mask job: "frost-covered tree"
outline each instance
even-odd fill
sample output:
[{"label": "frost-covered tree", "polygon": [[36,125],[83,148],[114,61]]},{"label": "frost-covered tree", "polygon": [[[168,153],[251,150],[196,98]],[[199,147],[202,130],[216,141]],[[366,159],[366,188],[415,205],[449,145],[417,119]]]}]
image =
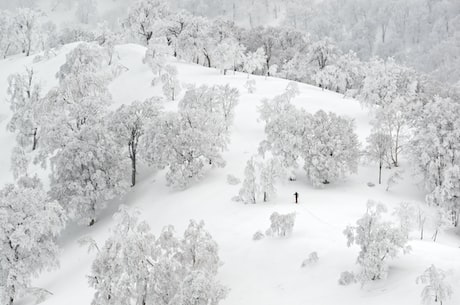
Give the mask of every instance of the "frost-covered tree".
[{"label": "frost-covered tree", "polygon": [[227,137],[222,131],[224,130],[222,118],[219,114],[209,112],[204,109],[183,109],[176,113],[172,112],[166,113],[160,125],[153,125],[147,129],[146,134],[143,140],[147,162],[152,165],[168,166],[169,170],[166,175],[168,185],[172,185],[180,189],[184,189],[193,181],[200,179],[203,175],[206,166],[216,167],[222,167],[226,165],[220,153],[227,147]]},{"label": "frost-covered tree", "polygon": [[451,287],[446,280],[446,273],[442,270],[433,265],[425,270],[423,274],[416,278],[416,284],[426,284],[422,291],[421,295],[423,304],[432,304],[437,303],[441,304],[451,298],[453,292]]},{"label": "frost-covered tree", "polygon": [[245,82],[244,86],[247,90],[247,91],[249,94],[253,94],[255,92],[256,88],[256,81],[253,79],[249,79]]},{"label": "frost-covered tree", "polygon": [[411,249],[407,244],[407,235],[398,227],[396,227],[390,222],[383,220],[383,215],[387,210],[383,204],[369,200],[367,204],[367,210],[363,217],[358,220],[355,226],[349,226],[343,231],[347,238],[347,244],[349,247],[354,244],[360,246],[361,250],[358,255],[357,262],[361,267],[360,271],[357,275],[357,279],[363,284],[371,280],[378,280],[386,277],[387,271],[387,259],[398,257],[400,250],[407,252]]},{"label": "frost-covered tree", "polygon": [[306,135],[306,139],[304,139],[304,149],[303,154],[304,164],[304,168],[310,181],[316,186],[320,186],[337,180],[344,177],[350,173],[356,173],[359,155],[357,135],[355,134],[353,121],[336,115],[333,113],[327,113],[323,111],[319,111],[313,115],[312,122],[312,129]]},{"label": "frost-covered tree", "polygon": [[275,212],[271,214],[270,219],[271,224],[269,230],[268,228],[265,235],[284,237],[291,234],[295,223],[296,214],[294,213],[284,214],[280,214],[276,212]]},{"label": "frost-covered tree", "polygon": [[228,85],[215,85],[210,87],[206,85],[203,85],[199,87],[189,86],[183,98],[179,103],[179,108],[185,111],[192,110],[202,110],[215,115],[221,118],[223,130],[217,130],[218,133],[227,133],[230,127],[232,126],[234,118],[234,110],[238,103],[239,99],[239,91],[235,88],[231,87]]},{"label": "frost-covered tree", "polygon": [[147,124],[153,124],[153,121],[158,121],[160,118],[162,107],[161,100],[157,98],[146,99],[144,102],[136,101],[129,105],[123,105],[114,112],[111,117],[111,131],[114,133],[116,141],[123,147],[124,147],[127,155],[131,161],[131,186],[135,186],[137,173],[137,161],[139,158],[139,140],[145,134]]},{"label": "frost-covered tree", "polygon": [[394,215],[398,218],[400,226],[401,231],[405,233],[408,238],[410,232],[416,224],[416,221],[415,221],[417,213],[416,209],[413,205],[413,204],[406,202],[401,202],[398,207],[395,208],[393,214]]},{"label": "frost-covered tree", "polygon": [[31,148],[31,150],[35,150],[37,146],[39,137],[38,133],[39,129],[38,117],[39,115],[39,107],[41,88],[37,81],[33,69],[26,69],[25,74],[13,74],[8,77],[8,87],[7,92],[8,96],[7,100],[10,104],[10,108],[13,114],[7,126],[9,131],[16,133],[16,140],[18,145],[23,148]]},{"label": "frost-covered tree", "polygon": [[155,77],[152,82],[152,85],[154,85],[158,82],[156,81],[161,78],[161,75],[166,64],[167,58],[171,53],[171,48],[167,44],[166,38],[155,38],[150,41],[147,48],[143,62],[148,65],[151,69]]},{"label": "frost-covered tree", "polygon": [[112,76],[111,72],[108,68],[107,59],[102,48],[94,44],[83,43],[79,45],[67,55],[66,61],[61,67],[57,75],[59,82],[59,86],[51,90],[43,101],[43,114],[41,120],[42,133],[40,151],[41,156],[49,159],[51,167],[51,193],[73,218],[80,222],[92,225],[96,220],[97,209],[104,206],[108,200],[124,192],[127,185],[125,172],[129,171],[127,162],[120,147],[117,143],[109,125],[107,117],[108,109],[111,99],[107,86]]},{"label": "frost-covered tree", "polygon": [[14,41],[11,33],[13,33],[13,26],[14,26],[12,14],[8,11],[3,11],[3,9],[0,13],[0,58],[6,58],[14,47]]},{"label": "frost-covered tree", "polygon": [[403,171],[401,170],[396,170],[391,173],[386,182],[386,186],[387,185],[385,190],[388,191],[394,186],[401,180],[403,180],[403,175],[402,177]]},{"label": "frost-covered tree", "polygon": [[338,53],[337,47],[333,44],[331,39],[326,37],[326,38],[315,42],[310,46],[309,51],[309,56],[310,60],[318,70],[324,69],[330,62],[334,60]]},{"label": "frost-covered tree", "polygon": [[101,248],[91,239],[85,241],[90,243],[90,247],[97,248],[97,256],[93,263],[89,281],[91,286],[97,290],[92,304],[110,305],[123,304],[143,304],[148,305],[159,304],[163,305],[172,304],[208,304],[217,305],[226,295],[227,289],[218,283],[215,278],[220,264],[217,245],[208,232],[204,230],[204,223],[192,221],[181,239],[177,237],[172,226],[166,226],[156,240],[147,223],[139,221],[138,216],[130,212],[123,206],[115,216],[116,225],[111,236]]},{"label": "frost-covered tree", "polygon": [[211,57],[214,58],[214,63],[217,68],[226,76],[227,70],[233,70],[235,71],[238,66],[244,62],[244,55],[245,47],[240,44],[237,40],[233,39],[225,39],[218,43],[213,50]]},{"label": "frost-covered tree", "polygon": [[38,42],[37,39],[39,37],[38,33],[40,29],[40,19],[44,13],[27,8],[21,8],[17,10],[14,16],[14,34],[22,53],[23,53],[27,56],[29,56],[31,52]]},{"label": "frost-covered tree", "polygon": [[78,0],[77,2],[76,15],[78,19],[78,20],[84,24],[90,24],[97,16],[97,1],[93,0]]},{"label": "frost-covered tree", "polygon": [[265,121],[265,129],[266,139],[260,144],[259,151],[262,153],[269,151],[275,156],[280,158],[284,167],[298,167],[302,155],[304,142],[303,141],[305,135],[311,128],[311,116],[304,111],[296,109],[290,102],[290,95],[285,93],[270,100],[267,99],[262,101],[262,106],[258,109],[261,115],[261,119]]},{"label": "frost-covered tree", "polygon": [[110,133],[109,122],[102,121],[83,125],[71,137],[67,138],[67,143],[50,158],[52,167],[51,180],[51,193],[65,209],[72,219],[76,219],[79,223],[92,225],[96,222],[98,210],[104,208],[108,201],[125,192],[129,184],[126,173],[129,172],[129,165],[120,147],[117,143],[114,135]]},{"label": "frost-covered tree", "polygon": [[437,191],[439,195],[443,192],[442,188],[445,183],[445,178],[450,177],[446,173],[449,169],[459,165],[460,155],[460,142],[457,140],[460,136],[460,123],[458,119],[460,112],[460,104],[450,99],[444,99],[437,96],[434,100],[430,101],[424,106],[422,111],[418,118],[411,143],[411,155],[415,165],[418,170],[424,177],[425,188],[430,192]]},{"label": "frost-covered tree", "polygon": [[253,156],[248,161],[244,170],[244,178],[243,183],[241,186],[240,193],[239,195],[241,200],[245,203],[257,203],[257,198],[259,191],[259,186],[257,183],[256,168],[256,164]]},{"label": "frost-covered tree", "polygon": [[263,201],[264,202],[270,201],[271,198],[276,195],[276,190],[275,183],[282,179],[284,175],[284,170],[280,161],[276,158],[268,158],[270,159],[263,160],[259,163],[260,179],[259,178],[260,184],[260,192],[262,193]]},{"label": "frost-covered tree", "polygon": [[384,162],[391,144],[390,141],[391,141],[390,137],[386,134],[379,132],[372,131],[370,135],[367,139],[368,145],[366,151],[367,156],[373,161],[378,162],[378,166],[379,170],[378,179],[380,185],[381,183],[381,175]]},{"label": "frost-covered tree", "polygon": [[177,77],[178,73],[176,66],[168,65],[164,67],[164,71],[160,78],[163,85],[162,87],[163,93],[166,97],[167,98],[175,102],[177,95],[179,95],[181,91],[181,87],[180,82]]},{"label": "frost-covered tree", "polygon": [[254,204],[257,202],[257,198],[259,191],[259,186],[257,182],[256,165],[255,159],[256,158],[252,157],[247,161],[244,173],[245,176],[243,181],[242,186],[239,192],[239,198],[245,203],[250,203]]},{"label": "frost-covered tree", "polygon": [[417,91],[418,82],[413,70],[404,67],[396,63],[394,59],[390,58],[385,61],[378,58],[374,58],[367,64],[366,68],[365,75],[358,99],[365,105],[373,107],[374,106],[385,107],[391,104],[398,99],[407,101],[413,98]]},{"label": "frost-covered tree", "polygon": [[253,73],[257,70],[261,70],[264,66],[265,62],[265,54],[263,49],[259,48],[254,52],[249,52],[245,55],[243,65],[243,71],[247,73],[248,73],[248,77],[249,79],[249,75]]},{"label": "frost-covered tree", "polygon": [[44,270],[49,270],[58,267],[58,260],[59,250],[56,240],[65,224],[66,218],[62,209],[57,202],[50,199],[39,185],[26,186],[22,183],[18,185],[6,185],[0,191],[0,240],[2,251],[0,259],[1,270],[0,275],[0,301],[4,304],[12,304],[19,296],[24,295],[31,284],[31,279],[37,276]]},{"label": "frost-covered tree", "polygon": [[151,39],[162,35],[164,20],[170,13],[166,1],[160,0],[138,0],[129,10],[127,18],[122,21],[123,28],[145,45],[149,45]]},{"label": "frost-covered tree", "polygon": [[109,56],[108,64],[110,65],[114,62],[115,48],[115,44],[122,42],[122,35],[118,32],[111,30],[107,22],[101,22],[103,23],[98,23],[97,28],[95,35],[95,38],[99,45],[105,48],[108,58]]},{"label": "frost-covered tree", "polygon": [[97,249],[97,255],[92,264],[91,273],[88,277],[89,285],[96,290],[92,304],[108,305],[111,304],[130,304],[134,301],[138,301],[145,305],[148,297],[149,278],[152,266],[158,254],[155,248],[155,238],[146,222],[138,221],[138,215],[129,212],[125,207],[121,207],[119,212],[114,215],[116,223],[111,235],[100,248],[94,241],[88,239],[81,242],[90,242],[89,247]]}]

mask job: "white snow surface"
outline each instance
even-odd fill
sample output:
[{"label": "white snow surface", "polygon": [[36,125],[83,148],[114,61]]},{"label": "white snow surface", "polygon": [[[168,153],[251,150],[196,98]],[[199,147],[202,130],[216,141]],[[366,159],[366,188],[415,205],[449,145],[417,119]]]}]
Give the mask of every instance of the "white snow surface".
[{"label": "white snow surface", "polygon": [[[281,79],[250,76],[257,81],[255,94],[248,94],[244,86],[248,75],[239,73],[223,76],[219,71],[170,59],[178,69],[180,81],[184,83],[207,84],[229,84],[239,89],[241,94],[228,151],[223,154],[227,167],[209,170],[202,180],[191,185],[187,190],[179,191],[168,188],[162,172],[157,173],[144,166],[139,169],[139,183],[123,197],[109,203],[108,208],[102,211],[98,222],[91,228],[69,224],[59,240],[62,250],[60,270],[43,273],[33,284],[54,293],[42,304],[51,305],[75,305],[90,304],[94,293],[86,281],[94,255],[78,245],[79,238],[89,235],[102,244],[108,236],[113,223],[112,216],[121,203],[139,209],[157,236],[164,225],[173,224],[180,235],[188,224],[189,219],[204,220],[207,229],[219,245],[219,254],[224,263],[218,275],[219,280],[231,290],[222,305],[294,305],[317,304],[327,305],[350,304],[400,305],[419,304],[422,287],[415,284],[416,277],[432,264],[451,271],[450,280],[454,288],[453,298],[444,305],[460,304],[460,293],[455,289],[460,281],[460,238],[454,230],[442,232],[437,243],[431,241],[431,229],[428,224],[423,242],[417,239],[418,233],[414,232],[410,244],[413,249],[411,253],[390,261],[389,278],[364,285],[339,286],[338,281],[341,271],[357,271],[356,259],[359,249],[355,247],[348,248],[342,232],[347,225],[352,225],[364,213],[367,200],[372,199],[386,203],[390,211],[400,202],[407,201],[423,205],[424,194],[407,162],[403,162],[405,180],[387,192],[384,186],[367,187],[369,181],[377,183],[377,165],[360,165],[358,174],[321,189],[311,187],[301,169],[297,174],[297,180],[278,185],[278,196],[270,203],[248,205],[230,200],[238,193],[239,185],[229,185],[226,180],[228,173],[242,178],[247,158],[256,153],[260,141],[264,139],[263,123],[259,121],[257,108],[262,98],[270,98],[283,92],[289,81]],[[14,144],[14,135],[5,130],[10,116],[9,106],[5,101],[8,75],[15,72],[23,72],[26,66],[32,65],[46,91],[58,83],[54,75],[65,60],[65,56],[76,44],[61,47],[54,58],[33,64],[33,57],[16,56],[0,61],[0,185],[14,181],[10,172],[10,154]],[[161,89],[151,87],[152,73],[142,61],[146,48],[128,43],[117,47],[119,61],[127,69],[110,84],[115,106],[161,94]],[[299,83],[300,95],[293,100],[295,105],[312,112],[322,109],[355,119],[357,133],[363,146],[370,129],[368,112],[355,100],[345,98],[341,95]],[[293,234],[287,238],[267,238],[253,242],[252,235],[259,230],[265,231],[269,226],[269,216],[275,211],[282,213],[297,213]],[[319,260],[316,264],[301,269],[301,263],[313,251],[318,252]],[[34,304],[30,298],[19,299],[17,305]],[[46,180],[47,170],[37,169],[40,176]],[[165,108],[174,109],[178,102],[168,102]],[[296,190],[300,194],[298,206],[293,201]],[[389,170],[384,170],[384,182],[389,174]]]}]

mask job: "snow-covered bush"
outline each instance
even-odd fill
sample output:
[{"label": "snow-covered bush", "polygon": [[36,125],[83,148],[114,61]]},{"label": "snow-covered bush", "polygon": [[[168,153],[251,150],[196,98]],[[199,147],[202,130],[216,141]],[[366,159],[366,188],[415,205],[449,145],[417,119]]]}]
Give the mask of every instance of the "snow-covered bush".
[{"label": "snow-covered bush", "polygon": [[217,282],[216,277],[218,269],[221,264],[218,254],[218,246],[209,233],[204,230],[204,223],[191,221],[182,238],[176,237],[172,226],[166,226],[156,240],[147,223],[140,222],[137,215],[122,207],[119,212],[115,215],[116,225],[111,235],[101,248],[89,238],[84,241],[92,248],[97,249],[97,256],[93,262],[89,282],[96,291],[92,304],[104,305],[127,304],[138,302],[145,305],[162,304],[212,304],[216,305],[227,295],[227,289]]},{"label": "snow-covered bush", "polygon": [[230,185],[237,185],[241,183],[241,180],[238,178],[234,176],[229,174],[228,176],[227,174],[227,183]]},{"label": "snow-covered bush", "polygon": [[254,233],[253,236],[253,240],[256,241],[263,239],[265,236],[262,231],[258,231]]},{"label": "snow-covered bush", "polygon": [[245,82],[244,86],[247,90],[247,91],[249,94],[253,94],[255,92],[256,88],[256,81],[253,79],[249,79]]},{"label": "snow-covered bush", "polygon": [[12,304],[17,297],[24,295],[31,284],[31,278],[36,277],[44,270],[50,270],[58,267],[58,261],[59,249],[56,241],[59,234],[64,227],[66,219],[63,210],[56,201],[51,200],[40,186],[33,183],[34,187],[29,187],[22,183],[17,186],[9,184],[0,190],[0,243],[2,247],[2,253],[0,257],[0,300],[2,304]]},{"label": "snow-covered bush", "polygon": [[403,171],[401,170],[395,170],[388,178],[386,182],[386,191],[388,191],[400,181],[403,180],[403,175],[402,177]]},{"label": "snow-covered bush", "polygon": [[367,210],[363,217],[358,220],[355,226],[349,226],[343,231],[347,238],[347,244],[349,247],[354,244],[359,245],[361,249],[356,262],[362,268],[356,276],[357,280],[363,284],[369,281],[385,278],[387,271],[387,260],[398,256],[401,249],[405,254],[411,249],[407,244],[408,240],[407,233],[403,231],[392,223],[382,219],[383,215],[387,210],[383,204],[369,200],[367,204]]},{"label": "snow-covered bush", "polygon": [[284,214],[280,214],[276,212],[274,212],[270,217],[270,221],[271,223],[270,228],[266,230],[266,235],[284,237],[291,234],[294,226],[296,214],[294,213]]},{"label": "snow-covered bush", "polygon": [[416,278],[416,284],[426,284],[422,291],[421,295],[423,304],[430,304],[437,303],[442,304],[450,298],[453,292],[451,286],[446,281],[446,273],[441,269],[437,268],[433,265],[425,270],[423,274]]},{"label": "snow-covered bush", "polygon": [[315,264],[319,259],[317,252],[311,252],[308,257],[308,258],[303,261],[301,265],[302,269],[303,268],[309,265]]},{"label": "snow-covered bush", "polygon": [[342,272],[338,281],[339,285],[346,286],[358,282],[354,273],[347,271],[343,271],[345,272]]}]

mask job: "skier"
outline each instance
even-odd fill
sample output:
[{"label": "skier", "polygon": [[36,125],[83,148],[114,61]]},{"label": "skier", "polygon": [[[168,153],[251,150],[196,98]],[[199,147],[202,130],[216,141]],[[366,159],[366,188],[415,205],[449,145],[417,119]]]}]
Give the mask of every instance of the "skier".
[{"label": "skier", "polygon": [[295,203],[298,204],[298,199],[299,195],[298,192],[296,192],[294,193],[295,199]]}]

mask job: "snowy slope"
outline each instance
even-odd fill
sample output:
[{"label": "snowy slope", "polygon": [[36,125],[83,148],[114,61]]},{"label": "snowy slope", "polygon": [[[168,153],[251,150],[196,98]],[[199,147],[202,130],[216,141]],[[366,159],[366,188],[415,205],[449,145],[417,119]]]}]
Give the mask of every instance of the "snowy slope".
[{"label": "snowy slope", "polygon": [[[89,234],[101,243],[106,239],[113,224],[111,217],[121,203],[140,210],[157,235],[166,224],[174,225],[182,233],[191,218],[205,220],[207,228],[219,245],[221,258],[224,263],[218,276],[221,282],[232,289],[222,305],[240,305],[369,304],[396,305],[419,304],[422,287],[415,284],[415,278],[432,263],[443,269],[453,269],[452,278],[454,284],[460,282],[460,251],[454,232],[442,233],[437,243],[415,240],[410,243],[413,249],[412,253],[392,261],[388,279],[369,284],[362,288],[358,284],[345,287],[338,285],[337,281],[342,271],[358,269],[355,263],[358,248],[346,248],[346,239],[342,232],[346,225],[353,224],[364,212],[367,199],[375,199],[385,203],[391,208],[403,200],[422,204],[424,194],[416,185],[411,172],[407,166],[404,181],[386,193],[385,186],[367,187],[367,181],[377,182],[377,166],[360,166],[359,173],[342,182],[327,186],[323,189],[313,189],[299,170],[297,181],[279,185],[277,198],[268,204],[246,205],[231,200],[238,192],[239,186],[231,186],[225,181],[228,173],[242,178],[246,160],[257,151],[258,144],[264,137],[263,124],[258,121],[257,107],[261,99],[282,93],[288,82],[282,79],[251,76],[257,81],[255,94],[247,94],[243,86],[247,79],[246,75],[238,73],[224,76],[216,70],[172,60],[179,70],[179,78],[184,83],[209,84],[229,84],[239,89],[241,94],[229,149],[223,156],[227,163],[226,168],[210,170],[202,180],[192,185],[186,191],[176,191],[168,188],[162,174],[153,172],[147,168],[141,168],[139,183],[124,197],[111,203],[93,228],[69,225],[60,240],[63,249],[60,269],[43,275],[33,283],[54,293],[44,304],[49,305],[75,305],[90,304],[93,292],[88,286],[85,275],[89,273],[91,261],[95,257],[77,244],[77,240]],[[123,45],[116,48],[120,62],[126,69],[110,86],[114,101],[113,107],[159,94],[160,90],[150,86],[153,75],[142,61],[146,49],[137,45]],[[321,109],[354,118],[359,138],[363,143],[369,132],[368,113],[354,100],[344,99],[341,95],[299,83],[300,94],[293,102],[311,113]],[[11,181],[9,170],[9,156],[15,137],[7,132],[5,127],[10,115],[8,107],[4,100],[7,85],[6,80],[10,73],[21,71],[32,62],[31,58],[14,57],[0,61],[0,141],[1,145],[0,184]],[[297,217],[293,235],[287,239],[267,238],[256,242],[252,241],[253,232],[269,228],[269,214],[275,211],[283,213],[296,211]],[[75,44],[62,47],[54,58],[33,65],[46,89],[57,83],[53,76],[65,60],[65,55]],[[301,262],[313,251],[318,252],[319,260],[316,265],[300,269]],[[296,191],[300,193],[300,205],[293,204],[293,195]],[[460,304],[460,293],[455,294],[449,304]],[[23,299],[17,304],[26,305],[32,304],[31,300]],[[176,104],[171,102],[166,106],[173,109]],[[384,179],[389,173],[384,170]]]}]

